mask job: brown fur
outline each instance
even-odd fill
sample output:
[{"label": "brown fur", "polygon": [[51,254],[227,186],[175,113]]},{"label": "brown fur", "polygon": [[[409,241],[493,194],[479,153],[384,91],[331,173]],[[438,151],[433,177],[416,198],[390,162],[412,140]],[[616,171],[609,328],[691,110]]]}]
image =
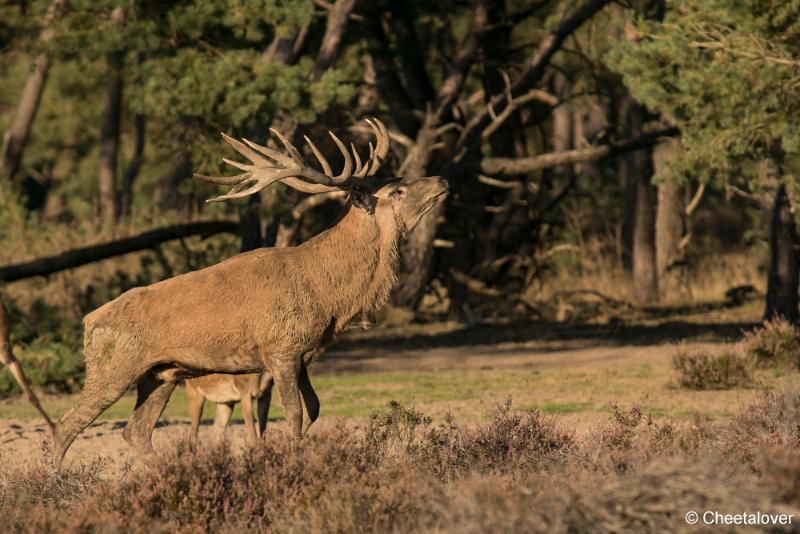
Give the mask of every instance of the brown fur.
[{"label": "brown fur", "polygon": [[[227,426],[236,403],[241,402],[244,425],[248,442],[253,443],[262,435],[266,425],[266,412],[262,419],[263,405],[268,406],[269,401],[262,402],[263,397],[271,398],[272,380],[271,376],[260,373],[253,373],[244,375],[212,374],[186,380],[186,388],[188,407],[192,423],[192,433],[197,438],[204,402],[208,400],[217,404],[214,427],[220,434]],[[258,426],[254,422],[253,405],[255,400],[259,417]]]},{"label": "brown fur", "polygon": [[151,432],[178,380],[213,373],[245,374],[267,371],[273,375],[294,436],[301,437],[303,421],[299,384],[304,354],[326,345],[356,316],[384,305],[396,280],[399,244],[409,229],[447,193],[447,183],[439,178],[415,178],[392,183],[371,194],[355,190],[338,224],[297,247],[261,249],[237,255],[217,265],[129,291],[86,316],[84,321],[85,387],[77,403],[56,425],[56,460],[61,460],[75,437],[133,384],[137,384],[138,401],[123,435],[138,451],[151,451]]},{"label": "brown fur", "polygon": [[[205,399],[217,403],[214,426],[218,433],[222,433],[227,427],[236,403],[241,401],[243,417],[247,440],[251,443],[265,436],[274,380],[270,373],[254,373],[245,375],[213,374],[187,379],[185,383],[193,436],[197,438]],[[318,398],[310,382],[305,365],[300,371],[299,386],[308,417],[304,422],[304,434],[318,417],[320,405]],[[256,401],[257,425],[253,417],[253,401]]]}]

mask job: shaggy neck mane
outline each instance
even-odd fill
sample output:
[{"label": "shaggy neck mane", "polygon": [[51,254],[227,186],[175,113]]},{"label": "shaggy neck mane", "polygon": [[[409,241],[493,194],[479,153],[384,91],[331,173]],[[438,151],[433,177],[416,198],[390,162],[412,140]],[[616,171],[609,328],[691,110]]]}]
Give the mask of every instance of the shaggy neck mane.
[{"label": "shaggy neck mane", "polygon": [[373,311],[387,302],[397,277],[398,263],[398,250],[401,232],[400,224],[395,219],[378,221],[376,217],[350,204],[338,224],[298,247],[298,251],[309,259],[305,264],[312,267],[306,273],[309,281],[316,290],[319,305],[337,319],[337,328],[344,328],[349,321],[363,311]]}]

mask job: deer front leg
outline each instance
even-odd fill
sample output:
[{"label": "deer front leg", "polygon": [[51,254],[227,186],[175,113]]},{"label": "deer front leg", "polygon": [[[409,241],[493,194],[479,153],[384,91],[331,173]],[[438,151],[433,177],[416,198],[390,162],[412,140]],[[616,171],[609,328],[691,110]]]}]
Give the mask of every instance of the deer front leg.
[{"label": "deer front leg", "polygon": [[301,369],[299,375],[299,387],[308,416],[308,421],[304,422],[303,435],[307,433],[311,425],[315,422],[318,417],[320,409],[320,403],[317,395],[312,387],[307,368],[304,364]]},{"label": "deer front leg", "polygon": [[302,438],[302,433],[303,411],[298,383],[300,368],[299,358],[286,361],[276,362],[273,369],[273,373],[275,381],[292,435],[298,439]]}]

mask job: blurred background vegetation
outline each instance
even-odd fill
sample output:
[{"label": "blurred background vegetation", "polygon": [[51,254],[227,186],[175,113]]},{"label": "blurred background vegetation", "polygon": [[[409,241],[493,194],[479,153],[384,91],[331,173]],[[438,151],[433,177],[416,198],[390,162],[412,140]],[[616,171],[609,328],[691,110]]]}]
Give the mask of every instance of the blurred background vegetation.
[{"label": "blurred background vegetation", "polygon": [[[681,1],[442,0],[438,2],[371,0],[201,0],[166,2],[123,0],[5,0],[0,5],[0,127],[3,137],[0,177],[0,292],[12,315],[12,342],[34,381],[66,392],[81,386],[81,316],[128,289],[213,264],[244,249],[299,244],[332,223],[340,206],[335,198],[309,205],[298,192],[277,185],[249,199],[223,205],[203,203],[218,192],[191,176],[223,172],[221,158],[233,156],[218,132],[266,143],[269,126],[296,140],[307,134],[336,162],[336,148],[326,138],[328,129],[363,146],[370,136],[362,118],[377,116],[390,128],[393,143],[386,175],[446,175],[453,191],[445,207],[427,215],[405,244],[400,282],[380,321],[615,321],[622,310],[763,298],[765,316],[798,321],[797,186],[800,1],[685,0]],[[9,376],[0,374],[0,396],[14,390]]]}]

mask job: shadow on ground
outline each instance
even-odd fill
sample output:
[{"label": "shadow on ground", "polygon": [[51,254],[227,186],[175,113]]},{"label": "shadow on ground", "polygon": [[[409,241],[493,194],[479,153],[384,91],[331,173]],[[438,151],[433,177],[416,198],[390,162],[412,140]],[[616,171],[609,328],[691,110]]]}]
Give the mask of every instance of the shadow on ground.
[{"label": "shadow on ground", "polygon": [[383,349],[394,347],[408,350],[441,347],[450,347],[512,343],[599,340],[605,345],[650,345],[689,340],[695,341],[724,342],[738,340],[745,331],[755,328],[759,324],[751,322],[700,323],[685,321],[670,321],[657,324],[628,324],[613,321],[607,324],[579,324],[540,320],[510,322],[503,324],[481,324],[470,326],[456,326],[444,332],[427,333],[418,331],[407,333],[387,331],[384,335],[378,330],[368,337],[349,336],[341,339],[331,348],[331,353],[355,351],[379,347]]}]

